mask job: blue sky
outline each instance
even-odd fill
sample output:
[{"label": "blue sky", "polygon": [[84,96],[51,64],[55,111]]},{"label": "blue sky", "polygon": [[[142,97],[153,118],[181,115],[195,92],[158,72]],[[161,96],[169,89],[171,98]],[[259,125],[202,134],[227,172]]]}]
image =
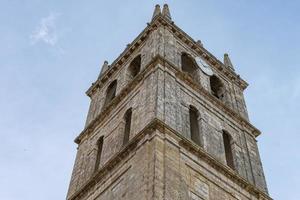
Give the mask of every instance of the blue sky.
[{"label": "blue sky", "polygon": [[[132,0],[112,1],[66,1],[54,0],[50,1],[34,0],[0,0],[0,125],[1,129],[0,162],[0,200],[48,200],[65,198],[75,157],[76,147],[73,140],[83,128],[90,99],[84,93],[99,74],[103,60],[113,61],[150,21],[155,4],[162,4],[166,1]],[[172,1],[168,2],[174,22],[196,40],[200,39],[208,50],[221,60],[224,52],[228,52],[238,72],[249,84],[245,94],[251,122],[264,133],[258,137],[258,142],[270,193],[274,199],[300,200],[300,144],[299,126],[300,96],[300,68],[299,64],[300,44],[300,13],[300,3],[296,1],[258,1],[234,0],[222,1],[209,0]]]}]

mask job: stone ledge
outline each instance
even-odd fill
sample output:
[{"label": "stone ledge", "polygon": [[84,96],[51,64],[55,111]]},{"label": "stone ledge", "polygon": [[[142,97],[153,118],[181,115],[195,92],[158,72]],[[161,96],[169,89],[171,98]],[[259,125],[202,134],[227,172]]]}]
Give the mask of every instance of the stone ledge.
[{"label": "stone ledge", "polygon": [[136,149],[137,149],[139,142],[147,135],[149,135],[157,129],[155,127],[156,125],[155,121],[153,121],[147,125],[144,129],[133,137],[126,146],[125,146],[115,155],[100,168],[99,171],[95,172],[95,173],[77,192],[67,199],[70,200],[76,200],[80,198],[82,196],[91,188],[103,177],[125,158],[129,153],[130,152]]},{"label": "stone ledge", "polygon": [[145,69],[141,72],[126,86],[120,92],[106,108],[102,112],[98,114],[95,119],[90,122],[87,126],[75,139],[75,143],[79,144],[84,136],[92,132],[106,116],[110,114],[114,107],[118,105],[127,94],[137,86],[139,82],[141,82],[148,72],[150,72],[158,63],[166,67],[168,67],[175,72],[176,77],[177,77],[183,81],[199,93],[201,94],[216,106],[228,115],[233,119],[242,125],[250,129],[255,137],[259,136],[261,134],[259,130],[255,127],[248,121],[235,111],[227,106],[222,102],[216,98],[207,91],[200,85],[195,82],[192,78],[181,71],[175,66],[170,62],[165,59],[159,55],[156,55],[152,60],[145,68]]},{"label": "stone ledge", "polygon": [[195,41],[187,34],[181,29],[173,23],[163,17],[159,18],[158,19],[158,20],[162,25],[166,27],[180,40],[203,57],[212,65],[214,69],[233,81],[244,90],[245,89],[247,88],[248,84],[247,82],[243,80],[240,76],[233,71],[226,68],[224,64],[214,56],[207,50],[202,46]]},{"label": "stone ledge", "polygon": [[141,46],[143,42],[147,39],[150,33],[157,28],[157,25],[153,24],[155,25],[147,26],[136,38],[118,57],[110,66],[110,68],[106,71],[104,73],[101,77],[102,78],[97,79],[87,91],[86,94],[90,97],[95,92],[97,88],[101,87],[109,78],[109,77],[117,71],[122,67],[122,64],[126,63],[130,56],[137,48]]},{"label": "stone ledge", "polygon": [[115,71],[116,71],[129,59],[131,54],[146,40],[151,32],[161,26],[167,27],[176,37],[186,44],[200,55],[206,59],[213,67],[216,70],[228,78],[233,81],[240,87],[244,90],[249,84],[245,81],[237,74],[233,71],[226,68],[225,65],[202,46],[195,41],[187,34],[177,26],[171,20],[165,19],[162,15],[158,15],[152,22],[147,24],[147,26],[134,40],[118,57],[110,66],[110,68],[102,75],[100,79],[97,79],[87,91],[86,94],[90,97],[100,85],[104,84]]},{"label": "stone ledge", "polygon": [[[247,191],[259,199],[272,200],[266,193],[262,191],[252,184],[240,176],[239,174],[210,155],[202,148],[183,136],[178,132],[173,129],[160,120],[158,119],[153,119],[146,127],[132,138],[128,144],[128,145],[124,147],[115,155],[97,172],[76,192],[72,196],[67,199],[70,200],[78,200],[84,195],[93,187],[104,177],[131,152],[135,150],[139,147],[143,145],[145,141],[139,144],[140,141],[148,135],[152,135],[155,130],[159,130],[162,134],[168,134],[177,140],[178,144],[183,148],[192,153],[197,155],[212,167],[234,182]],[[151,140],[151,136],[149,138],[145,140]]]},{"label": "stone ledge", "polygon": [[147,74],[147,73],[151,71],[159,61],[158,57],[155,57],[145,68],[145,69],[136,76],[131,82],[127,84],[113,100],[95,117],[79,135],[75,139],[75,143],[79,144],[84,136],[87,135],[93,131],[99,124],[102,120],[106,118],[117,105],[122,101],[124,97],[138,85],[144,78]]}]

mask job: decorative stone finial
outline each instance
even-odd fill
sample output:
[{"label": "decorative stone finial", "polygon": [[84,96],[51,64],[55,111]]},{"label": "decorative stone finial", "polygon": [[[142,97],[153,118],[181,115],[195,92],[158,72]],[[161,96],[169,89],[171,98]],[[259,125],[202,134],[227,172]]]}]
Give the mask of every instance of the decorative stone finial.
[{"label": "decorative stone finial", "polygon": [[108,70],[108,61],[104,61],[104,63],[103,63],[101,71],[98,78],[100,78],[105,72],[106,71]]},{"label": "decorative stone finial", "polygon": [[203,46],[202,42],[200,41],[202,40],[197,40],[197,42],[195,42],[201,46]]},{"label": "decorative stone finial", "polygon": [[170,20],[172,20],[169,8],[167,4],[164,4],[163,6],[162,15]]},{"label": "decorative stone finial", "polygon": [[234,71],[235,71],[234,68],[234,67],[230,59],[228,54],[226,52],[224,55],[224,65]]},{"label": "decorative stone finial", "polygon": [[157,16],[161,14],[161,10],[160,5],[157,4],[155,7],[154,14],[153,12],[152,20]]}]

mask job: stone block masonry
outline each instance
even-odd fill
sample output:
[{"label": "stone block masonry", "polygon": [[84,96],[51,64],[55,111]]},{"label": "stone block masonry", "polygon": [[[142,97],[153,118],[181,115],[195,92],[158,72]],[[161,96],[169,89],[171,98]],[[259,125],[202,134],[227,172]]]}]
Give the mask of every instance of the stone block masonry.
[{"label": "stone block masonry", "polygon": [[[178,200],[260,200],[271,199],[268,194],[266,183],[257,145],[256,138],[260,133],[249,121],[248,115],[243,93],[248,84],[234,71],[234,67],[226,53],[223,63],[206,50],[201,43],[195,41],[173,23],[168,6],[164,4],[163,11],[157,4],[151,22],[112,64],[104,63],[104,67],[99,76],[86,93],[91,99],[85,128],[74,141],[79,145],[67,196],[67,200]],[[196,56],[202,59],[213,72],[214,76],[209,76],[200,69],[195,60]]]}]

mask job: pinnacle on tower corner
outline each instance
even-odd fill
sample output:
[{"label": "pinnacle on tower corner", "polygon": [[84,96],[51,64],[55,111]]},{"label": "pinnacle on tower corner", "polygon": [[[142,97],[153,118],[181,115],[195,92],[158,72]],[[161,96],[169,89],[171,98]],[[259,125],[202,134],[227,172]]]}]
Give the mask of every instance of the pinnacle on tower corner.
[{"label": "pinnacle on tower corner", "polygon": [[161,8],[159,4],[158,3],[155,7],[152,18],[152,21],[156,16],[160,15],[164,16],[166,19],[171,20],[172,20],[170,12],[168,5],[169,4],[165,4],[164,3],[163,8],[161,12]]},{"label": "pinnacle on tower corner", "polygon": [[163,6],[162,15],[170,20],[172,20],[170,12],[168,5],[169,4],[164,4]]},{"label": "pinnacle on tower corner", "polygon": [[161,14],[161,9],[159,4],[158,3],[155,7],[152,18],[152,20],[157,16]]},{"label": "pinnacle on tower corner", "polygon": [[224,64],[225,66],[230,68],[231,70],[235,71],[234,68],[234,67],[229,57],[228,53],[225,53],[224,56]]},{"label": "pinnacle on tower corner", "polygon": [[102,68],[98,78],[100,78],[108,69],[108,61],[105,60],[102,66]]}]

